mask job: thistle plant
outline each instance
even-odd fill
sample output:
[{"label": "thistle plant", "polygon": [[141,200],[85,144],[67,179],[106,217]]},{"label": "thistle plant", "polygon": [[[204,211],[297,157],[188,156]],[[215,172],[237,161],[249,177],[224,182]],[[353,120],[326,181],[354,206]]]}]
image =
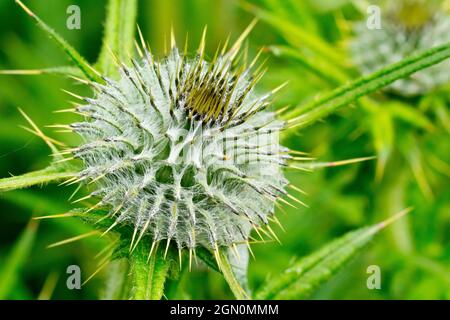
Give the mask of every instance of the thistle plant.
[{"label": "thistle plant", "polygon": [[165,239],[167,251],[172,240],[180,251],[187,247],[191,261],[193,252],[198,245],[218,252],[219,247],[231,247],[247,241],[250,229],[267,225],[274,210],[274,202],[287,191],[283,190],[287,184],[281,169],[292,156],[278,144],[278,133],[286,124],[276,119],[274,113],[264,111],[270,104],[268,99],[276,90],[263,96],[254,95],[253,88],[264,71],[252,75],[250,70],[253,64],[236,72],[232,70],[243,37],[226,53],[226,46],[211,63],[204,60],[204,36],[195,58],[188,58],[186,53],[180,54],[173,38],[170,55],[156,62],[143,42],[143,56],[141,61],[132,60],[132,68],[117,61],[122,77],[118,80],[104,78],[105,84],[91,83],[96,94],[93,99],[85,98],[86,104],[76,107],[75,111],[85,116],[85,121],[71,124],[68,128],[82,136],[83,144],[66,152],[83,161],[84,169],[68,182],[95,184],[95,189],[88,197],[102,198],[92,209],[103,206],[109,208],[108,217],[114,217],[115,222],[107,231],[119,224],[129,224],[134,230],[130,246],[132,251],[146,234],[152,238],[152,248]]},{"label": "thistle plant", "polygon": [[[426,228],[421,228],[423,220],[440,230],[439,215],[430,217],[439,210],[439,203],[447,203],[447,195],[442,186],[447,183],[449,174],[447,170],[448,157],[444,150],[448,149],[448,109],[449,99],[448,60],[412,74],[384,87],[382,92],[360,99],[357,108],[350,113],[343,112],[337,119],[327,140],[329,144],[340,143],[346,146],[355,139],[377,154],[377,162],[373,169],[375,175],[373,183],[374,191],[370,198],[374,205],[372,216],[392,214],[409,205],[417,205],[414,214],[394,225],[385,244],[393,249],[388,259],[383,250],[379,254],[396,265],[403,264],[404,268],[392,279],[401,279],[404,273],[417,271],[411,264],[419,255],[422,260],[432,261],[444,269],[446,265],[424,249],[431,242],[423,239]],[[258,17],[273,28],[286,44],[270,46],[271,52],[283,61],[289,61],[297,65],[295,71],[285,73],[293,79],[303,79],[303,72],[308,73],[323,86],[348,83],[357,74],[368,74],[392,62],[399,61],[439,42],[448,43],[448,7],[448,1],[355,1],[350,5],[322,6],[320,15],[312,5],[287,1],[286,5],[260,4],[245,4],[244,8]],[[353,128],[355,136],[335,135],[337,128]],[[434,273],[424,269],[423,276],[432,282]],[[435,286],[444,292],[448,291],[448,282],[441,284]],[[323,32],[323,26],[336,26],[332,32]],[[380,13],[380,30],[373,19]],[[356,176],[350,185],[360,183],[360,176]],[[329,148],[333,154],[347,151]],[[446,252],[446,245],[444,240],[439,246]],[[396,297],[403,298],[407,295],[406,291]],[[392,285],[389,292],[395,291],[396,285]],[[442,232],[446,233],[448,228],[442,227]],[[415,291],[412,285],[408,291]],[[300,93],[294,98],[301,99]]]},{"label": "thistle plant", "polygon": [[[450,12],[447,4],[440,0],[407,0],[403,1],[379,1],[374,3],[380,7],[380,26],[369,28],[366,21],[361,21],[355,25],[355,35],[350,45],[353,61],[363,74],[369,74],[382,67],[400,60],[423,49],[442,44],[450,41]],[[426,93],[449,82],[450,78],[448,71],[450,65],[448,61],[414,74],[409,77],[395,82],[386,88],[400,95],[409,96],[414,96]]]},{"label": "thistle plant", "polygon": [[[81,144],[61,149],[62,143],[47,136],[23,113],[32,127],[31,131],[43,139],[51,149],[54,160],[48,168],[20,176],[0,180],[0,192],[47,182],[61,181],[66,185],[77,184],[76,193],[82,189],[88,193],[73,202],[87,204],[68,213],[40,218],[78,217],[100,230],[103,237],[111,236],[111,244],[106,248],[109,254],[94,275],[109,264],[111,260],[124,259],[130,267],[119,276],[127,282],[120,298],[159,299],[163,296],[166,277],[176,277],[174,269],[192,267],[192,260],[197,256],[211,267],[222,273],[236,298],[247,299],[253,294],[244,288],[246,282],[237,276],[236,265],[247,263],[239,251],[256,241],[250,233],[255,232],[263,242],[264,238],[278,239],[270,224],[279,223],[275,215],[275,207],[305,205],[294,193],[301,194],[303,190],[289,183],[284,175],[285,169],[306,170],[367,160],[360,158],[330,163],[313,162],[302,152],[283,147],[283,142],[300,128],[313,123],[339,108],[400,79],[445,60],[450,56],[450,45],[446,43],[388,66],[370,75],[350,82],[303,106],[273,110],[272,98],[285,84],[260,95],[255,87],[266,71],[258,62],[262,49],[252,61],[247,61],[247,53],[241,50],[242,44],[256,23],[252,22],[233,44],[220,46],[210,60],[205,55],[206,28],[195,54],[189,54],[188,45],[180,52],[172,32],[170,51],[161,59],[153,55],[140,30],[136,50],[132,54],[137,1],[113,0],[109,2],[104,42],[98,63],[92,66],[52,29],[20,1],[15,0],[35,22],[62,47],[77,68],[71,67],[57,70],[91,88],[92,97],[83,97],[74,93],[69,93],[80,101],[72,108],[59,111],[79,114],[82,118],[79,122],[52,126],[81,136]],[[327,279],[371,239],[373,235],[406,212],[402,211],[395,218],[354,232],[334,241],[310,257],[297,262],[278,279],[273,279],[261,287],[255,295],[259,298],[292,298],[305,296]],[[109,271],[113,283],[119,281],[113,272]],[[128,16],[122,18],[119,13],[125,7]]]}]

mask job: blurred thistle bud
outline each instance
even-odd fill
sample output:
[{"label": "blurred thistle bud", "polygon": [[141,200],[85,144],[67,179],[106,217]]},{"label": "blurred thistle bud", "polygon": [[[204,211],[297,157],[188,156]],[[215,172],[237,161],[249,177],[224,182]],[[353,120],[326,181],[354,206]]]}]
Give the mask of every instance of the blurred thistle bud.
[{"label": "blurred thistle bud", "polygon": [[[375,3],[381,7],[381,28],[368,28],[366,21],[357,23],[354,28],[355,35],[350,44],[350,48],[354,64],[358,67],[363,74],[369,74],[385,66],[399,61],[409,56],[431,47],[438,46],[450,41],[450,14],[443,1],[425,0],[403,0],[401,1],[379,1]],[[385,88],[399,95],[408,96],[421,95],[449,82],[450,78],[450,61],[446,61],[427,69],[413,74],[407,78],[398,80]]]}]

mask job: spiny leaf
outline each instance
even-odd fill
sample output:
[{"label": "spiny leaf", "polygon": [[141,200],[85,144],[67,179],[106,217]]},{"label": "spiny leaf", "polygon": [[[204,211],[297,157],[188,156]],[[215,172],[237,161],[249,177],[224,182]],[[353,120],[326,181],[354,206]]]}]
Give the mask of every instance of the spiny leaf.
[{"label": "spiny leaf", "polygon": [[111,51],[116,55],[120,61],[125,61],[132,52],[136,21],[137,7],[137,0],[109,0],[107,10],[107,15],[102,46],[99,58],[97,65],[101,71],[107,75],[111,75],[117,68],[115,67]]},{"label": "spiny leaf", "polygon": [[75,176],[77,173],[70,168],[59,166],[51,165],[44,169],[32,172],[27,173],[19,176],[14,176],[6,178],[0,179],[0,192],[29,187],[35,185],[39,185],[51,182],[55,182],[70,178]]},{"label": "spiny leaf", "polygon": [[302,299],[309,296],[323,283],[328,280],[343,266],[361,250],[378,232],[410,211],[410,209],[406,209],[395,215],[389,219],[375,225],[361,228],[357,230],[350,232],[326,245],[322,248],[308,256],[303,258],[296,262],[282,274],[268,280],[258,291],[256,295],[256,299]]},{"label": "spiny leaf", "polygon": [[55,30],[50,27],[44,22],[26,6],[20,0],[16,0],[16,3],[31,17],[36,21],[38,26],[53,40],[57,43],[60,48],[64,50],[64,51],[74,63],[82,72],[87,78],[94,81],[100,82],[102,81],[98,74],[80,54],[58,34]]},{"label": "spiny leaf", "polygon": [[250,292],[247,273],[248,273],[249,256],[249,252],[247,246],[243,244],[236,245],[235,250],[229,248],[227,253],[232,270],[236,278],[240,285],[245,291],[248,295]]},{"label": "spiny leaf", "polygon": [[[304,127],[324,117],[337,109],[379,89],[397,80],[408,76],[418,71],[426,68],[443,61],[450,57],[450,42],[446,44],[430,49],[420,54],[412,56],[394,64],[388,66],[368,76],[362,77],[350,83],[340,87],[329,93],[322,96],[315,100],[292,111],[285,116],[292,125],[291,128]],[[285,138],[289,130],[284,135]]]},{"label": "spiny leaf", "polygon": [[[216,271],[222,273],[231,290],[237,299],[242,300],[250,299],[248,295],[241,284],[241,283],[245,285],[245,281],[241,281],[239,278],[238,280],[235,268],[230,262],[229,258],[230,254],[228,250],[223,249],[219,249],[219,254],[220,255],[216,256],[210,251],[202,247],[196,248],[196,255],[210,267]],[[246,259],[245,257],[241,257],[242,259]],[[220,257],[218,262],[217,257]]]},{"label": "spiny leaf", "polygon": [[221,272],[218,265],[217,266],[217,262],[214,256],[210,251],[205,248],[201,247],[200,247],[196,249],[196,256],[198,256],[207,266],[220,273]]},{"label": "spiny leaf", "polygon": [[342,166],[356,163],[375,159],[377,157],[371,156],[370,157],[366,157],[356,158],[344,160],[335,161],[327,162],[317,162],[305,163],[300,165],[292,166],[294,168],[309,170],[319,169],[324,168]]},{"label": "spiny leaf", "polygon": [[55,74],[69,76],[73,76],[78,77],[83,76],[83,74],[78,68],[71,66],[62,66],[58,67],[55,67],[39,69],[12,70],[0,70],[0,75],[32,75],[51,74]]},{"label": "spiny leaf", "polygon": [[159,300],[163,297],[165,281],[168,275],[172,257],[171,252],[164,258],[164,250],[156,246],[148,259],[149,250],[148,246],[140,243],[130,256],[129,260],[132,277],[132,285],[131,292],[133,300]]},{"label": "spiny leaf", "polygon": [[1,267],[0,274],[0,300],[7,298],[16,281],[18,276],[26,261],[30,253],[35,237],[38,225],[36,221],[30,221],[30,222],[25,229],[13,247],[12,250]]},{"label": "spiny leaf", "polygon": [[128,280],[129,276],[129,264],[127,259],[117,259],[113,261],[107,266],[106,279],[104,286],[101,292],[100,299],[105,300],[119,300],[128,298],[128,293],[127,291],[131,288],[128,288],[129,282]]},{"label": "spiny leaf", "polygon": [[219,253],[218,256],[220,260],[219,264],[223,275],[230,288],[236,299],[241,300],[246,300],[251,299],[241,286],[241,285],[237,279],[232,266],[229,261],[227,251],[223,249],[219,249]]}]

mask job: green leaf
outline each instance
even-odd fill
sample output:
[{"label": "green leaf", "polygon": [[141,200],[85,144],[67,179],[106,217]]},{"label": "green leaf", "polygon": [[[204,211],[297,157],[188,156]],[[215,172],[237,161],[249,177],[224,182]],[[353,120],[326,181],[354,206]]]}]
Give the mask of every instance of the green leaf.
[{"label": "green leaf", "polygon": [[196,256],[200,258],[207,266],[220,273],[221,273],[220,269],[214,256],[210,251],[203,247],[200,247],[196,249]]},{"label": "green leaf", "polygon": [[346,82],[349,78],[342,70],[328,63],[315,59],[315,57],[309,57],[299,51],[287,46],[270,46],[268,49],[276,56],[290,59],[298,63],[302,66],[315,74],[321,78],[326,80],[334,84],[334,85],[338,85]]},{"label": "green leaf", "polygon": [[441,101],[438,101],[436,105],[435,113],[437,118],[440,122],[442,127],[444,128],[447,133],[450,133],[450,116],[448,108],[445,102]]},{"label": "green leaf", "polygon": [[[399,79],[404,78],[416,72],[441,62],[450,57],[450,42],[443,45],[430,49],[420,54],[412,56],[394,64],[388,66],[368,76],[362,77],[348,84],[342,86],[329,93],[324,95],[305,105],[299,107],[286,115],[285,118],[290,120],[291,128],[297,128],[306,126],[320,119],[341,107],[346,105],[391,83]],[[288,129],[284,134],[286,136],[291,130]]]},{"label": "green leaf", "polygon": [[406,122],[412,125],[426,130],[431,131],[435,129],[433,123],[425,116],[421,110],[419,110],[412,105],[408,105],[404,103],[395,101],[395,102],[390,103],[386,106],[393,115],[397,118],[401,119]]},{"label": "green leaf", "polygon": [[52,74],[56,74],[60,75],[69,76],[82,77],[83,73],[77,68],[72,66],[61,66],[59,67],[55,67],[39,69],[14,70],[0,70],[0,75],[33,75]]},{"label": "green leaf", "polygon": [[26,6],[20,0],[16,0],[16,3],[31,17],[37,22],[38,27],[42,29],[60,48],[64,50],[64,51],[72,61],[82,72],[88,79],[98,82],[102,82],[102,81],[98,74],[80,54],[69,44],[53,29],[44,22]]},{"label": "green leaf", "polygon": [[130,268],[131,272],[131,292],[133,300],[159,300],[163,297],[165,281],[169,273],[172,257],[172,250],[169,251],[166,257],[163,249],[156,246],[152,252],[149,259],[148,258],[149,253],[148,246],[140,243],[129,257]]},{"label": "green leaf", "polygon": [[236,252],[229,248],[227,253],[229,260],[230,265],[235,276],[240,285],[245,291],[249,295],[250,291],[248,283],[248,279],[247,272],[248,274],[249,254],[248,247],[244,244],[240,244],[236,246]]},{"label": "green leaf", "polygon": [[111,52],[115,54],[120,61],[125,61],[131,54],[134,40],[137,10],[137,0],[109,0],[107,10],[107,16],[106,20],[102,46],[97,65],[101,71],[107,75],[115,74],[114,73],[116,69]]},{"label": "green leaf", "polygon": [[103,289],[101,290],[100,299],[105,300],[116,300],[127,299],[129,294],[128,291],[129,266],[128,260],[123,258],[111,261],[107,267],[106,280]]},{"label": "green leaf", "polygon": [[48,275],[40,292],[37,298],[37,300],[50,300],[53,294],[58,281],[59,275],[57,272],[53,271]]},{"label": "green leaf", "polygon": [[321,59],[321,61],[340,66],[345,60],[345,56],[339,53],[339,50],[329,44],[314,34],[305,30],[283,18],[277,16],[268,11],[257,7],[251,4],[244,2],[242,5],[244,9],[252,13],[259,18],[272,26],[281,33],[288,42],[295,47],[302,49],[308,49],[313,52],[317,53],[316,59]]},{"label": "green leaf", "polygon": [[220,268],[224,277],[236,299],[241,300],[246,300],[251,299],[241,286],[239,282],[229,261],[227,251],[223,249],[219,249]]},{"label": "green leaf", "polygon": [[348,233],[341,237],[331,242],[312,254],[299,260],[280,275],[267,280],[261,287],[256,294],[256,299],[304,299],[311,295],[320,285],[328,280],[364,247],[378,232],[410,211],[411,210],[407,209],[386,220],[373,226],[364,227]]},{"label": "green leaf", "polygon": [[32,245],[33,245],[38,225],[36,221],[31,221],[29,223],[13,247],[12,250],[1,267],[0,274],[0,300],[7,298],[17,279],[20,272],[23,268],[31,251]]},{"label": "green leaf", "polygon": [[425,162],[422,160],[426,157],[422,153],[421,147],[419,149],[417,138],[411,133],[409,132],[403,135],[402,134],[401,144],[399,144],[399,149],[403,154],[410,166],[414,176],[423,194],[429,201],[433,200],[434,196],[426,173]]},{"label": "green leaf", "polygon": [[[245,300],[249,299],[247,292],[243,289],[242,284],[245,285],[246,279],[242,280],[242,273],[240,270],[236,275],[236,267],[240,267],[235,264],[233,265],[234,260],[229,258],[229,250],[225,248],[219,249],[219,253],[214,254],[210,251],[205,248],[200,247],[196,249],[196,255],[210,267],[218,272],[221,272],[235,297],[239,300]],[[242,259],[248,259],[243,256]]]},{"label": "green leaf", "polygon": [[371,116],[367,119],[371,128],[371,133],[373,138],[373,142],[377,153],[376,181],[380,182],[384,174],[385,169],[393,149],[395,133],[392,118],[390,113],[383,109],[379,109],[376,113],[371,114]]},{"label": "green leaf", "polygon": [[29,187],[35,185],[40,185],[51,182],[55,182],[64,180],[73,177],[78,173],[66,167],[52,165],[44,169],[28,173],[18,176],[14,176],[6,178],[0,179],[0,192],[3,192],[23,188]]}]

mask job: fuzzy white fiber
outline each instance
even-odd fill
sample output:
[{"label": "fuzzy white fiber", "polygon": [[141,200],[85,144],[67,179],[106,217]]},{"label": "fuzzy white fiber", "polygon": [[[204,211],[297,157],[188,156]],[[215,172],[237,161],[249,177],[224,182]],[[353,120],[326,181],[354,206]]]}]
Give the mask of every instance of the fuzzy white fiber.
[{"label": "fuzzy white fiber", "polygon": [[96,96],[77,110],[85,115],[85,121],[71,124],[72,128],[82,137],[84,142],[73,154],[84,161],[85,168],[80,174],[80,178],[95,183],[96,189],[91,195],[101,198],[101,204],[109,209],[109,216],[114,217],[117,222],[130,225],[134,228],[137,240],[149,234],[154,241],[167,240],[174,241],[179,248],[194,248],[199,245],[210,248],[245,242],[252,227],[266,224],[274,211],[274,202],[284,191],[287,182],[282,173],[285,150],[279,144],[278,132],[285,124],[275,118],[275,114],[263,110],[269,105],[270,94],[261,97],[253,92],[253,76],[248,69],[238,73],[233,71],[232,60],[227,54],[218,57],[216,61],[208,63],[202,57],[188,58],[173,48],[169,56],[156,62],[147,51],[140,61],[122,67],[120,80],[105,79],[105,84],[95,84]]}]

